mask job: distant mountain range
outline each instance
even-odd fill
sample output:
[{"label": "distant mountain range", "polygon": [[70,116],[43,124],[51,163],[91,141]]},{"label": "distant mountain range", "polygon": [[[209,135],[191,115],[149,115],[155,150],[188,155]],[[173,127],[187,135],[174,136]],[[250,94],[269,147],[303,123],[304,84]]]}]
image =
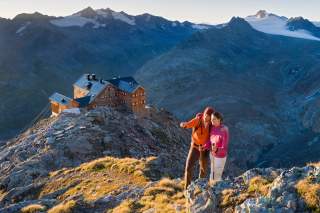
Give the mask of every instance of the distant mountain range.
[{"label": "distant mountain range", "polygon": [[309,161],[319,160],[320,142],[318,135],[320,131],[320,112],[319,108],[320,94],[320,42],[314,39],[306,39],[292,38],[292,36],[272,35],[257,31],[243,18],[233,18],[228,24],[196,33],[169,51],[144,65],[136,74],[136,78],[149,92],[149,102],[169,110],[182,119],[190,119],[195,113],[203,110],[209,104],[225,115],[225,120],[230,129],[231,135],[231,153],[228,162],[241,168],[250,168],[256,166],[271,166],[288,167],[294,165],[301,165]]},{"label": "distant mountain range", "polygon": [[56,91],[69,95],[72,84],[82,73],[95,73],[105,78],[121,75],[134,75],[141,84],[146,87],[150,103],[167,108],[181,119],[188,119],[208,105],[212,105],[218,110],[224,113],[231,130],[231,156],[228,163],[244,169],[255,166],[287,166],[302,164],[307,161],[317,160],[320,149],[318,133],[320,132],[319,111],[320,55],[319,28],[317,23],[303,18],[288,18],[263,11],[245,18],[232,18],[229,23],[214,25],[201,25],[188,22],[170,21],[166,19],[148,14],[134,16],[108,9],[95,10],[89,7],[72,15],[64,17],[55,17],[43,15],[39,13],[18,15],[12,20],[0,19],[0,69],[0,88],[1,92],[0,119],[0,140],[14,136],[34,118],[48,102],[49,95]]},{"label": "distant mountain range", "polygon": [[89,7],[72,15],[64,17],[55,17],[43,15],[39,13],[27,14],[20,14],[12,19],[0,19],[0,78],[0,96],[1,100],[0,111],[0,140],[14,136],[17,132],[29,123],[48,102],[48,97],[55,91],[69,95],[72,84],[82,73],[96,73],[104,78],[131,75],[147,61],[165,52],[197,31],[208,28],[208,25],[199,25],[189,22],[170,21],[166,19],[148,14],[132,16],[122,12],[116,12],[109,9],[101,9],[95,10]]}]

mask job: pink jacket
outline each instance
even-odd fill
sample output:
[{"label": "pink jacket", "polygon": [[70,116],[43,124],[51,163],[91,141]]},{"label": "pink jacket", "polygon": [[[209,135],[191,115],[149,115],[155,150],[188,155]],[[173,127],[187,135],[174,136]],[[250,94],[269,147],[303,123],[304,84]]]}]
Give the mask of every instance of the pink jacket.
[{"label": "pink jacket", "polygon": [[226,157],[228,149],[229,138],[229,134],[228,127],[223,125],[218,126],[220,127],[216,127],[212,126],[211,129],[210,134],[210,138],[206,143],[205,148],[207,149],[211,149],[211,144],[215,143],[217,147],[217,150],[214,154],[212,151],[212,155],[218,158],[222,158]]}]

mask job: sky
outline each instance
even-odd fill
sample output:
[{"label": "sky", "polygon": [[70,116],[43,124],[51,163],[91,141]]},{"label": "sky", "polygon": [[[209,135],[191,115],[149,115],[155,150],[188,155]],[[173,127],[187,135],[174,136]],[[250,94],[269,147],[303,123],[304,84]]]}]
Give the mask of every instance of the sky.
[{"label": "sky", "polygon": [[32,13],[36,11],[46,15],[59,16],[63,16],[70,15],[89,6],[95,9],[106,8],[110,8],[116,11],[123,11],[132,15],[147,13],[164,17],[171,20],[186,21],[186,20],[197,23],[206,23],[215,24],[227,22],[234,16],[245,17],[254,14],[259,10],[263,9],[269,12],[288,17],[293,17],[302,16],[312,21],[320,21],[320,15],[319,11],[320,5],[320,0],[232,0],[53,0],[0,0],[0,17],[7,18],[12,18],[18,14],[23,13]]}]

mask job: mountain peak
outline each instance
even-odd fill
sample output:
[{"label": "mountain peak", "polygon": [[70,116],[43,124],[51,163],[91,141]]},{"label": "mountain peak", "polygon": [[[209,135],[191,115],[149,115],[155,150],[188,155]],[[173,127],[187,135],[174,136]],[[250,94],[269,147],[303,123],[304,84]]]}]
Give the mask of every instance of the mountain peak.
[{"label": "mountain peak", "polygon": [[300,16],[298,17],[294,17],[290,18],[287,22],[287,26],[294,25],[306,25],[310,26],[314,24],[308,20]]},{"label": "mountain peak", "polygon": [[73,16],[80,16],[88,18],[91,18],[97,16],[97,14],[95,10],[91,7],[90,6],[78,12],[73,14]]},{"label": "mountain peak", "polygon": [[46,15],[44,15],[38,12],[33,12],[35,13],[25,13],[19,14],[12,19],[16,21],[18,20],[18,21],[22,20],[20,21],[26,21],[37,20],[46,19],[50,17]]},{"label": "mountain peak", "polygon": [[294,17],[290,18],[287,22],[287,25],[297,24],[302,25],[307,25],[309,27],[316,27],[311,21],[307,19],[300,16],[298,17]]},{"label": "mountain peak", "polygon": [[286,24],[287,29],[288,29],[291,31],[304,30],[309,32],[310,34],[319,38],[320,36],[320,28],[315,25],[307,19],[306,19],[302,17],[295,17],[289,19]]},{"label": "mountain peak", "polygon": [[288,18],[284,16],[280,16],[273,13],[270,13],[265,10],[260,10],[254,15],[249,16],[246,18],[253,18],[259,20],[261,19],[262,20],[272,17],[277,18],[284,20],[288,20]]},{"label": "mountain peak", "polygon": [[264,18],[268,16],[270,14],[265,10],[259,10],[256,14],[255,16],[258,18]]},{"label": "mountain peak", "polygon": [[250,29],[251,27],[248,22],[244,19],[239,17],[231,17],[233,18],[229,21],[228,26],[234,28],[238,28],[245,29],[249,27]]},{"label": "mountain peak", "polygon": [[106,9],[98,9],[94,11],[99,15],[103,16],[104,17],[109,17],[113,15],[111,14],[115,12],[113,10],[109,8],[104,8]]},{"label": "mountain peak", "polygon": [[283,16],[279,16],[275,14],[266,12],[265,10],[259,10],[256,15],[252,15],[245,18],[245,19],[252,27],[258,31],[263,32],[268,34],[279,35],[290,37],[306,39],[313,40],[319,40],[320,33],[320,29],[308,20],[302,17],[292,18],[288,19],[287,17]]}]

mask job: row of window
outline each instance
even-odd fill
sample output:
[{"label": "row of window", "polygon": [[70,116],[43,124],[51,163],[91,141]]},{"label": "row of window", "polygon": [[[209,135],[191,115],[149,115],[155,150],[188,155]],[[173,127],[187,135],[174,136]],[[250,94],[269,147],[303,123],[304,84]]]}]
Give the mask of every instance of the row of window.
[{"label": "row of window", "polygon": [[132,97],[136,97],[143,96],[145,95],[142,91],[142,93],[133,94]]},{"label": "row of window", "polygon": [[146,102],[144,99],[143,101],[133,102],[132,105],[134,106],[142,104],[145,104]]},{"label": "row of window", "polygon": [[[115,96],[121,96],[119,95],[123,96],[125,96],[128,94],[126,92],[120,91],[116,91],[115,94]],[[132,94],[132,97],[136,97],[143,96],[146,94],[143,92],[139,92],[141,93]],[[111,91],[114,89],[110,87],[106,90]],[[109,95],[110,97],[110,94]]]},{"label": "row of window", "polygon": [[110,99],[114,97],[115,96],[113,96],[110,94],[107,95],[106,93],[103,97],[103,98],[108,99],[106,98]]},{"label": "row of window", "polygon": [[[113,107],[116,107],[118,105],[114,104],[107,104],[103,106]],[[92,108],[96,108],[98,105],[97,104],[93,104],[92,107]],[[101,104],[101,106],[102,106],[102,105]]]}]

